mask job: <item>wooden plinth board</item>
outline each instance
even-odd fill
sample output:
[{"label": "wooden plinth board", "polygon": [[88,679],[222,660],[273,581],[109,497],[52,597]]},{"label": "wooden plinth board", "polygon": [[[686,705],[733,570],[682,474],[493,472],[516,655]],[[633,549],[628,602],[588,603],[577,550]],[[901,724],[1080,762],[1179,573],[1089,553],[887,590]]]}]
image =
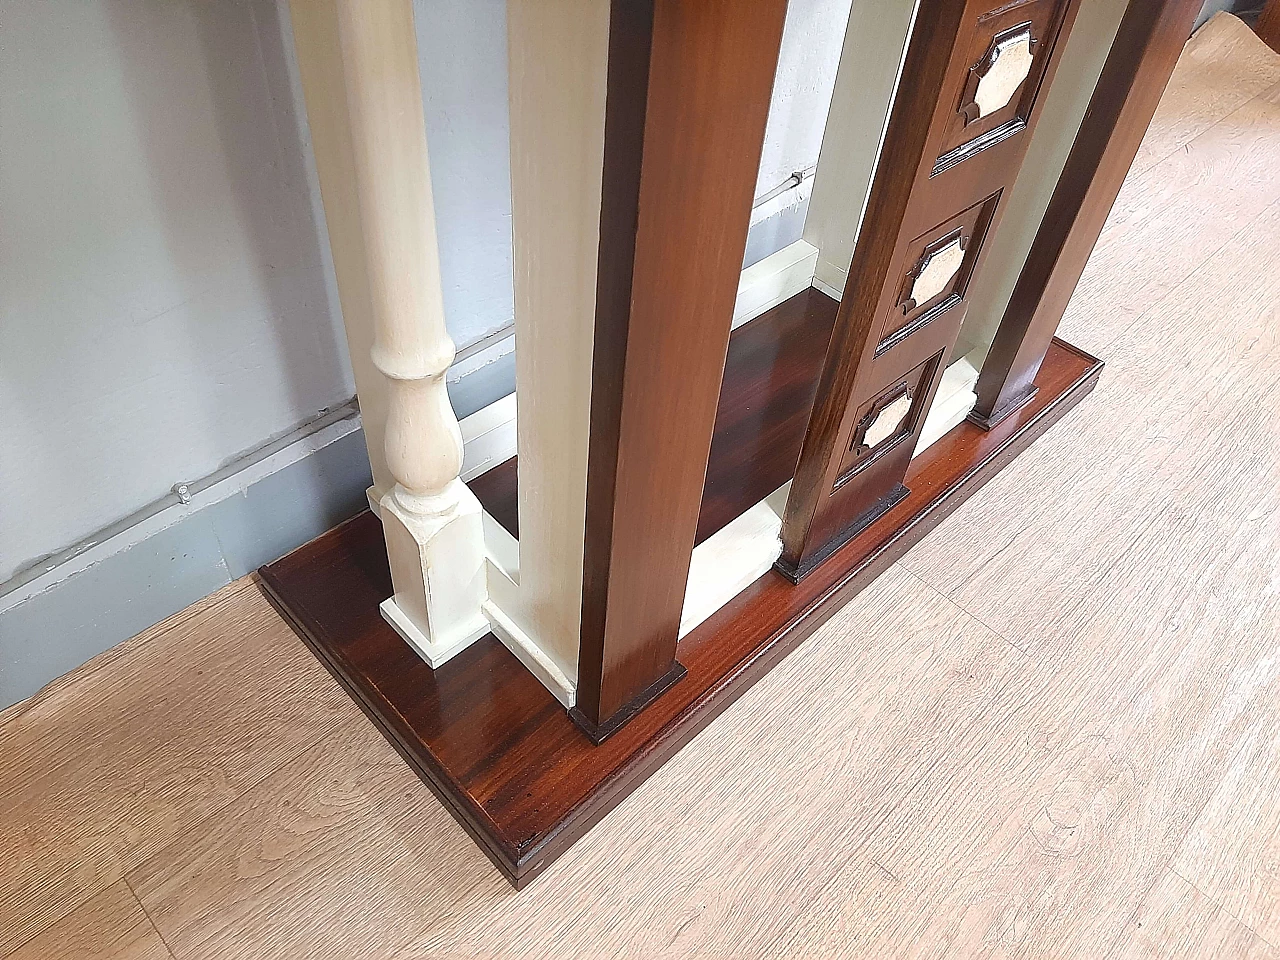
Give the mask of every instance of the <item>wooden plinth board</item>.
[{"label": "wooden plinth board", "polygon": [[322,662],[514,886],[525,886],[792,650],[1087,395],[1095,385],[1103,364],[1068,344],[1055,339],[1038,374],[1036,398],[989,432],[965,422],[914,460],[906,481],[910,494],[824,562],[798,586],[769,571],[680,642],[677,657],[688,673],[603,744],[594,745],[546,690],[493,636],[487,636],[433,672],[381,618],[377,605],[391,593],[380,524],[364,513],[259,571],[267,595]]}]

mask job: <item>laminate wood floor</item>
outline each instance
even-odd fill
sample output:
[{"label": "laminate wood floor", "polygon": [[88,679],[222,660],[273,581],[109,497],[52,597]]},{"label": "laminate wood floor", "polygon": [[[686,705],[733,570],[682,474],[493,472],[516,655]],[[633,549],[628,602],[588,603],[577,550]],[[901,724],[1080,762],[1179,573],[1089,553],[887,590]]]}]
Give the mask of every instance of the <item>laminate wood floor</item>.
[{"label": "laminate wood floor", "polygon": [[0,714],[0,958],[302,958],[812,956],[873,957],[1280,958],[1280,320],[1280,61],[1234,19],[1221,14],[1189,46],[1064,323],[1064,336],[1110,361],[1097,392],[707,729],[526,891],[515,893],[324,672],[248,580],[239,581]]}]

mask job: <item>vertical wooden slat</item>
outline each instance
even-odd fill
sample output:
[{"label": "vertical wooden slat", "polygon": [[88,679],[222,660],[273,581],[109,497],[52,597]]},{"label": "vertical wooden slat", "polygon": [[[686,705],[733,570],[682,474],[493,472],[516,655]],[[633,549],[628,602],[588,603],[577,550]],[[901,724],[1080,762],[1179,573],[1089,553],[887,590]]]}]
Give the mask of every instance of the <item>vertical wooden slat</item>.
[{"label": "vertical wooden slat", "polygon": [[966,0],[923,0],[918,12],[872,188],[853,256],[856,272],[850,271],[789,497],[782,527],[783,555],[779,565],[798,579],[809,557],[821,554],[823,536],[813,529],[829,496],[832,473],[845,446],[847,411],[864,354],[871,345],[877,312],[899,243],[899,234],[922,170],[934,160],[927,156],[939,94],[946,77],[967,7]]},{"label": "vertical wooden slat", "polygon": [[518,583],[490,566],[490,601],[498,611],[499,636],[567,707],[572,703],[580,634],[584,511],[590,427],[591,387],[609,27],[609,0],[507,0],[514,304],[517,343],[519,516]]},{"label": "vertical wooden slat", "polygon": [[[652,0],[614,0],[611,9],[610,63],[588,475],[582,630],[575,720],[600,741],[680,674],[675,650],[730,327],[786,8],[786,0]],[[634,148],[643,145],[638,167]]]},{"label": "vertical wooden slat", "polygon": [[1036,394],[1033,381],[1141,143],[1201,6],[1200,0],[1131,0],[1063,171],[981,371],[976,388],[978,401],[969,419],[988,430],[1026,403]]},{"label": "vertical wooden slat", "polygon": [[325,223],[336,276],[341,310],[373,480],[370,499],[375,505],[395,485],[384,457],[389,384],[372,362],[374,308],[356,187],[354,149],[338,30],[336,0],[289,0],[296,56],[306,105],[308,125],[325,214]]}]

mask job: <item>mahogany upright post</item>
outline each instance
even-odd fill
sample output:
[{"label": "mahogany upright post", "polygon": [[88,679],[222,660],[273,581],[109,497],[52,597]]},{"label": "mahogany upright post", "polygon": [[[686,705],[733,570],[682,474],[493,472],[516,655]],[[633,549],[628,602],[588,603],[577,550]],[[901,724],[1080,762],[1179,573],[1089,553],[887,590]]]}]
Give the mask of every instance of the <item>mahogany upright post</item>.
[{"label": "mahogany upright post", "polygon": [[841,546],[907,496],[903,478],[968,307],[967,292],[1002,217],[1005,192],[1016,178],[1079,4],[1074,0],[921,0],[889,123],[783,521],[780,571],[797,582]]},{"label": "mahogany upright post", "polygon": [[1031,400],[1036,392],[1034,379],[1130,168],[1201,7],[1201,0],[1131,0],[1127,9],[1067,161],[975,386],[978,400],[968,419],[988,430]]},{"label": "mahogany upright post", "polygon": [[599,743],[685,672],[675,659],[678,631],[787,1],[783,0],[612,0],[586,510],[581,646],[574,721]]}]

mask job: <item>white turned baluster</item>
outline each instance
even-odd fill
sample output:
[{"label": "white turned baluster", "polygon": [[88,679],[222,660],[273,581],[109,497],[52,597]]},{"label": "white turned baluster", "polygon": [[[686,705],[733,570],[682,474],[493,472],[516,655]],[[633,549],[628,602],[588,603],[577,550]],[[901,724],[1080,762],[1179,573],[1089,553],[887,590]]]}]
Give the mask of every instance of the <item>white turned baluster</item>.
[{"label": "white turned baluster", "polygon": [[336,0],[337,19],[354,153],[354,172],[375,324],[372,363],[388,380],[385,458],[395,486],[380,500],[394,593],[381,607],[384,617],[434,668],[489,630],[480,606],[486,598],[481,506],[459,477],[462,461],[462,437],[446,391],[445,376],[455,351],[445,327],[434,216],[411,0]]}]

